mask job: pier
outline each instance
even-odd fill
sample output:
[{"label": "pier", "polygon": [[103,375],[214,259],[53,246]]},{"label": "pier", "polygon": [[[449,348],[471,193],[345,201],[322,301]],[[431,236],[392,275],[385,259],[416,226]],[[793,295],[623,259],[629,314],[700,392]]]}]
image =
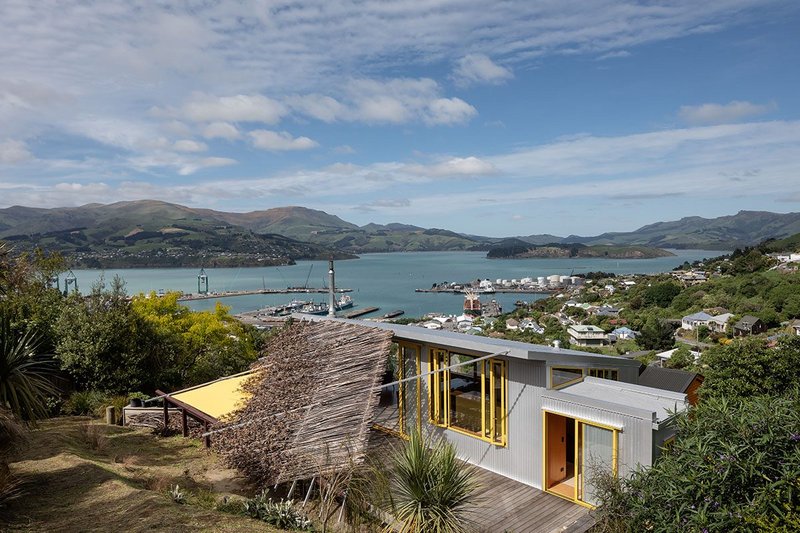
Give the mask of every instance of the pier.
[{"label": "pier", "polygon": [[[264,294],[287,294],[304,293],[327,294],[330,290],[327,288],[312,288],[291,287],[284,289],[262,289],[233,291],[211,292],[203,294],[185,294],[178,298],[179,301],[185,301],[211,299],[229,297]],[[354,289],[346,288],[337,288],[336,293],[343,293],[352,292]]]},{"label": "pier", "polygon": [[379,310],[379,307],[365,307],[367,308],[358,309],[344,314],[344,318],[355,318],[369,314]]},{"label": "pier", "polygon": [[[548,294],[557,292],[561,289],[551,289],[536,287],[534,288],[496,288],[491,291],[477,291],[477,295],[490,295],[496,293],[509,293],[532,294]],[[434,287],[436,288],[424,289],[419,288],[414,291],[420,293],[442,293],[463,294],[470,288],[444,288]]]}]

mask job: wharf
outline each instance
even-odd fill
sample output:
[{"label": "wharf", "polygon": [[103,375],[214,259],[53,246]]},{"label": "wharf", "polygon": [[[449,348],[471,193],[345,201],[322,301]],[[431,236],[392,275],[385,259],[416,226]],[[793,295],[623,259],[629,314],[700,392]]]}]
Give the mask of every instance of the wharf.
[{"label": "wharf", "polygon": [[349,312],[344,315],[345,318],[354,318],[366,315],[374,312],[379,310],[379,307],[368,307],[359,309]]},{"label": "wharf", "polygon": [[[550,294],[560,291],[557,289],[533,288],[496,288],[491,292],[477,292],[476,294],[480,296],[489,296],[495,293],[508,293],[531,294]],[[446,293],[461,294],[465,293],[468,289],[460,288],[439,288],[423,289],[419,288],[414,291],[420,293]]]},{"label": "wharf", "polygon": [[[212,299],[219,298],[251,295],[268,294],[282,294],[309,293],[328,294],[329,288],[308,288],[290,287],[285,289],[263,289],[249,290],[210,292],[206,294],[185,294],[178,298],[179,301],[186,301]],[[336,288],[335,293],[343,293],[352,292],[354,289],[346,288]]]}]

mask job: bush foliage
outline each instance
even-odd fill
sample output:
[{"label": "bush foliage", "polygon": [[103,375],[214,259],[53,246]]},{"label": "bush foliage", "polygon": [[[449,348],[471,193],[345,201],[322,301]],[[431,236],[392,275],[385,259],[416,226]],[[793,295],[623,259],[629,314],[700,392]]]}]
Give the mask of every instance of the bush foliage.
[{"label": "bush foliage", "polygon": [[700,532],[758,531],[783,532],[800,531],[800,395],[796,389],[781,396],[758,396],[731,400],[721,397],[708,398],[686,416],[679,418],[679,433],[670,451],[662,455],[651,468],[637,472],[632,478],[623,480],[606,479],[603,485],[603,505],[598,511],[602,531],[655,532],[693,531]]}]

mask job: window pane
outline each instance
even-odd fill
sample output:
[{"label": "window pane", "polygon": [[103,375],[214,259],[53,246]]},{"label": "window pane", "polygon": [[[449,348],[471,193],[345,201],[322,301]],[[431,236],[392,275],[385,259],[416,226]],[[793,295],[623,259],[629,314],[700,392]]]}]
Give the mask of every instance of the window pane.
[{"label": "window pane", "polygon": [[432,377],[432,401],[430,406],[431,412],[431,420],[437,424],[443,424],[445,423],[446,387],[445,371],[440,371],[446,366],[443,352],[439,351],[433,351],[432,356],[433,366],[432,370],[437,372]]},{"label": "window pane", "polygon": [[582,489],[579,493],[584,502],[594,505],[598,505],[596,484],[595,480],[598,475],[614,472],[613,457],[613,431],[588,424],[580,423],[583,430],[581,446],[578,456],[580,464],[579,471],[581,475]]},{"label": "window pane", "polygon": [[505,414],[505,395],[503,389],[504,369],[505,365],[501,362],[492,362],[493,374],[494,417],[493,432],[492,439],[498,442],[502,442],[504,432]]},{"label": "window pane", "polygon": [[[479,363],[471,363],[456,367],[450,370],[449,391],[450,411],[449,409],[450,425],[455,427],[479,434],[481,434],[482,428],[481,393],[481,375]],[[476,357],[458,354],[450,354],[449,365],[462,363],[476,359]]]},{"label": "window pane", "polygon": [[[379,409],[377,414],[375,423],[383,428],[402,433],[403,430],[399,407],[402,391],[402,387],[398,384],[384,387],[380,391]],[[402,365],[398,363],[399,357],[399,350],[397,344],[393,344],[391,350],[386,369],[382,379],[382,384],[386,385],[390,383],[394,383],[402,378]]]},{"label": "window pane", "polygon": [[556,387],[580,378],[584,375],[582,369],[564,368],[554,368],[552,370],[552,381],[551,386]]},{"label": "window pane", "polygon": [[[418,392],[418,380],[403,382],[402,392],[403,396],[403,429],[405,434],[417,428],[418,424],[417,418]],[[403,362],[403,375],[404,379],[411,378],[418,375],[417,368],[417,351],[416,347],[401,346],[401,351]]]}]

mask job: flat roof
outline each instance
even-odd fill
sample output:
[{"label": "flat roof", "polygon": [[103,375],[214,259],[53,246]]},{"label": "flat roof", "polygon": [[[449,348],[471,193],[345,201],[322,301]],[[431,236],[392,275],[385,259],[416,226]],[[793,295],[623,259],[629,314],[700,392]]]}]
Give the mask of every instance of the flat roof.
[{"label": "flat roof", "polygon": [[553,363],[569,363],[609,365],[612,360],[615,367],[639,367],[641,363],[623,358],[555,347],[496,338],[479,336],[444,330],[433,330],[417,326],[327,317],[296,313],[291,316],[297,319],[314,321],[323,320],[345,321],[379,329],[392,331],[396,339],[490,354],[500,352],[507,352],[507,356],[520,359]]},{"label": "flat roof", "polygon": [[250,398],[250,394],[240,389],[242,384],[252,376],[254,372],[248,372],[227,377],[186,389],[169,395],[171,397],[217,419],[222,418],[239,408]]},{"label": "flat roof", "polygon": [[640,415],[645,412],[650,413],[653,423],[660,423],[672,417],[674,412],[685,410],[688,404],[684,394],[623,382],[591,377],[586,377],[582,381],[554,391],[548,390],[544,396],[557,397],[561,395],[571,396],[573,400],[580,399],[585,405],[603,407],[618,406],[620,412]]}]

